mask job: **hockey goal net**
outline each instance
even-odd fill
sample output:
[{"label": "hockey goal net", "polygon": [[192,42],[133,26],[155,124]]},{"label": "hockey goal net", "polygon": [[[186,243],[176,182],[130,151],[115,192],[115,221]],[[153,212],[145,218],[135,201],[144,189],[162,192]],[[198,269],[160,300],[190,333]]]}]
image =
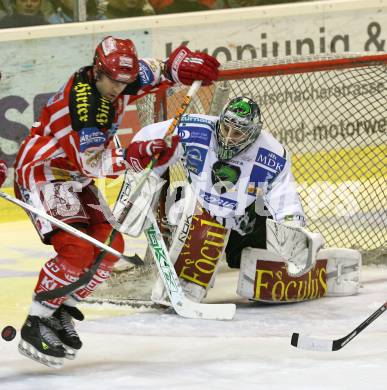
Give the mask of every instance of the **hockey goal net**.
[{"label": "hockey goal net", "polygon": [[[387,139],[386,135],[387,123],[387,54],[362,54],[335,55],[229,62],[223,65],[219,80],[214,86],[202,87],[189,108],[189,112],[217,115],[228,99],[241,95],[251,97],[260,105],[264,128],[272,133],[291,153],[294,174],[308,220],[308,230],[321,232],[326,241],[326,246],[360,249],[366,262],[386,262],[387,217],[386,213],[387,183]],[[156,99],[151,94],[139,103],[138,110],[143,125],[153,122],[155,112],[161,112],[164,119],[174,116],[185,94],[185,89],[175,89]],[[178,165],[170,170],[171,185],[185,180],[184,168]],[[130,292],[123,292],[123,297],[133,298]]]}]

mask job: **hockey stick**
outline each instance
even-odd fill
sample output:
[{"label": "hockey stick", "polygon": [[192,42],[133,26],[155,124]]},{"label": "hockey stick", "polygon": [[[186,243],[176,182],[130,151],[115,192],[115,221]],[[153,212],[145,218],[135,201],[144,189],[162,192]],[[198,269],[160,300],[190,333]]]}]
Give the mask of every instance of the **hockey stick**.
[{"label": "hockey stick", "polygon": [[145,234],[151,250],[159,272],[164,284],[172,305],[177,314],[183,317],[196,319],[199,318],[204,319],[225,320],[229,320],[233,318],[235,314],[236,308],[235,304],[206,304],[194,302],[188,299],[185,295],[180,283],[174,267],[169,256],[169,254],[154,216],[151,211],[148,214],[151,226],[145,229]]},{"label": "hockey stick", "polygon": [[[96,272],[104,257],[108,251],[111,252],[110,246],[118,232],[119,231],[113,227],[110,233],[106,240],[108,246],[101,251],[96,258],[90,269],[83,274],[78,280],[66,286],[47,291],[41,292],[35,295],[34,299],[38,301],[44,301],[64,296],[69,294],[78,288],[88,283]],[[173,121],[175,128],[186,110],[193,96],[201,85],[201,81],[195,81],[190,89]],[[147,175],[147,171],[140,180],[142,183],[137,186],[133,195],[138,196],[143,185],[146,181]],[[118,224],[122,223],[128,213],[130,208],[127,210],[123,210],[122,214],[117,219]],[[146,169],[149,171],[156,163],[159,156],[154,156]],[[143,262],[137,255],[129,260],[135,261],[139,264],[143,265]],[[116,145],[120,142],[117,137],[114,141]],[[123,259],[129,261],[128,257]],[[168,129],[169,132],[173,124]],[[121,257],[121,253],[120,255],[117,257]]]},{"label": "hockey stick", "polygon": [[291,344],[293,346],[302,349],[314,351],[336,351],[341,349],[377,318],[387,310],[387,301],[363,322],[350,333],[347,335],[341,338],[333,340],[323,340],[301,335],[298,333],[292,333]]},{"label": "hockey stick", "polygon": [[72,226],[67,224],[36,208],[24,202],[5,193],[0,192],[0,197],[13,203],[32,213],[37,215],[49,221],[56,226],[62,229],[75,236],[83,239],[89,242],[103,250],[107,251],[115,256],[124,260],[130,263],[138,266],[144,264],[138,255],[131,256],[127,256],[107,245],[80,231]]},{"label": "hockey stick", "polygon": [[29,204],[24,202],[21,200],[13,197],[3,192],[0,192],[0,197],[13,203],[34,214],[38,215],[43,218],[50,222],[54,225],[77,237],[89,242],[97,247],[106,251],[117,257],[121,258],[129,263],[136,265],[144,265],[143,261],[142,261],[138,255],[131,256],[127,256],[122,253],[117,251],[113,248],[96,239],[66,223],[59,220]]},{"label": "hockey stick", "polygon": [[85,272],[78,280],[66,286],[38,293],[34,298],[37,301],[45,301],[67,295],[78,288],[88,283],[92,278],[107,251],[117,257],[129,262],[132,264],[139,266],[144,264],[140,257],[137,254],[133,256],[127,256],[116,250],[110,246],[114,237],[108,237],[107,244],[103,243],[67,224],[26,203],[0,191],[0,197],[13,203],[18,205],[24,209],[41,217],[49,221],[56,226],[75,236],[84,239],[103,250],[98,255],[89,271]]}]

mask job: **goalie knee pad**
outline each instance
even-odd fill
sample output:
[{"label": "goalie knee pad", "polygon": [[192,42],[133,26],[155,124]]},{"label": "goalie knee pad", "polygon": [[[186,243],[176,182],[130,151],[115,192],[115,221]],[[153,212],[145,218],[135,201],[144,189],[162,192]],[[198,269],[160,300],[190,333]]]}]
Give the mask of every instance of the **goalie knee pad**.
[{"label": "goalie knee pad", "polygon": [[320,250],[317,255],[316,262],[313,268],[304,274],[296,277],[291,275],[287,272],[287,264],[279,254],[262,249],[247,248],[243,250],[237,290],[237,294],[243,297],[258,301],[274,303],[296,302],[314,299],[326,296],[352,295],[358,292],[359,287],[361,258],[360,252],[348,249],[332,248]]}]

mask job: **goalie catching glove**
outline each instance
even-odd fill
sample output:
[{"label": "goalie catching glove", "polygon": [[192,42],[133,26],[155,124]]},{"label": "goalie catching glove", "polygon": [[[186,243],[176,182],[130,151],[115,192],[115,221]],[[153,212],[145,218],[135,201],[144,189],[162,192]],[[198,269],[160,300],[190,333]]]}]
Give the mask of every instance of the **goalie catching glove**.
[{"label": "goalie catching glove", "polygon": [[174,135],[165,139],[156,139],[149,141],[144,141],[132,142],[125,151],[125,158],[133,168],[137,171],[145,169],[151,161],[152,157],[156,157],[157,159],[155,166],[159,166],[168,162],[173,155],[178,145],[180,139],[178,135]]},{"label": "goalie catching glove", "polygon": [[0,160],[0,187],[2,186],[7,176],[7,167],[6,163],[2,160]]},{"label": "goalie catching glove", "polygon": [[215,58],[205,53],[193,52],[184,46],[180,46],[172,52],[166,63],[166,69],[169,74],[171,79],[176,83],[181,83],[187,85],[191,85],[196,80],[203,80],[202,85],[209,85],[218,79],[219,68],[220,64]]}]

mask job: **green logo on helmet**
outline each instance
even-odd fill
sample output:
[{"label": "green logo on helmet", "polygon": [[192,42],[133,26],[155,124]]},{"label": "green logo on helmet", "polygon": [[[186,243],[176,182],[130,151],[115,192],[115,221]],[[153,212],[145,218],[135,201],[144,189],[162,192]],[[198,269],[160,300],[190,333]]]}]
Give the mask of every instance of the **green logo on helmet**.
[{"label": "green logo on helmet", "polygon": [[251,114],[251,109],[250,104],[242,100],[239,101],[235,102],[230,104],[229,109],[233,111],[236,115],[241,116],[246,116],[250,114]]}]

